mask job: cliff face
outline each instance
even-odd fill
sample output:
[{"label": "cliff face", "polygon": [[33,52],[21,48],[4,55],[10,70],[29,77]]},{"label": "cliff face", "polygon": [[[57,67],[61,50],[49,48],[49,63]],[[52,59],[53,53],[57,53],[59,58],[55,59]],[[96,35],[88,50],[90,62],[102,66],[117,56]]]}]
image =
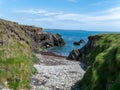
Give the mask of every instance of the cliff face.
[{"label": "cliff face", "polygon": [[30,79],[32,74],[36,72],[36,71],[33,67],[33,63],[37,61],[37,59],[34,54],[33,52],[37,52],[40,51],[41,48],[47,48],[55,46],[62,46],[65,44],[62,38],[59,34],[51,34],[43,32],[42,29],[34,26],[30,26],[20,25],[18,23],[14,22],[7,21],[2,19],[0,19],[0,88],[3,87],[8,87],[15,90],[26,89],[30,88],[29,87]]},{"label": "cliff face", "polygon": [[87,66],[89,64],[89,60],[88,55],[96,46],[96,42],[102,37],[97,35],[96,35],[94,36],[89,36],[88,38],[88,42],[85,46],[80,49],[76,49],[72,50],[67,58],[69,60],[77,60],[81,62],[86,64]]},{"label": "cliff face", "polygon": [[[88,66],[87,67],[86,72],[82,80],[81,79],[80,87],[81,85],[81,90],[119,90],[120,88],[120,39],[120,34],[106,34],[102,35],[90,36],[89,39],[88,43],[83,48],[79,50],[82,55],[79,57],[81,61],[87,63]],[[83,61],[82,59],[83,56]]]},{"label": "cliff face", "polygon": [[24,89],[29,87],[29,84],[30,78],[34,70],[33,65],[33,63],[36,59],[33,53],[32,54],[31,46],[32,48],[31,43],[29,39],[21,28],[18,24],[13,22],[7,21],[0,19],[0,87],[8,87],[16,90],[20,89]]},{"label": "cliff face", "polygon": [[57,47],[61,46],[64,46],[65,44],[64,40],[62,39],[61,35],[57,34],[53,34],[45,32],[42,31],[42,28],[38,28],[33,26],[30,26],[20,25],[21,29],[25,32],[27,36],[29,36],[30,39],[33,47],[32,48],[35,52],[39,52],[41,49],[42,47],[42,49],[47,48],[54,47],[55,46],[59,46]]}]

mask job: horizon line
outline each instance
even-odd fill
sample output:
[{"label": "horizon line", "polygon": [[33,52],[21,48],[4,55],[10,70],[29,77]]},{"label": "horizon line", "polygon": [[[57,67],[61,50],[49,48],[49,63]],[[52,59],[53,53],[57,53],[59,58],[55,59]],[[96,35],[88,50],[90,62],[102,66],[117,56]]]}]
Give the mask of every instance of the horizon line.
[{"label": "horizon line", "polygon": [[120,31],[111,31],[99,30],[90,30],[78,29],[67,29],[55,28],[43,28],[43,30],[64,30],[67,31],[67,30],[71,31],[69,30],[73,31],[71,30],[78,31],[90,31],[103,32],[119,32],[120,34]]}]

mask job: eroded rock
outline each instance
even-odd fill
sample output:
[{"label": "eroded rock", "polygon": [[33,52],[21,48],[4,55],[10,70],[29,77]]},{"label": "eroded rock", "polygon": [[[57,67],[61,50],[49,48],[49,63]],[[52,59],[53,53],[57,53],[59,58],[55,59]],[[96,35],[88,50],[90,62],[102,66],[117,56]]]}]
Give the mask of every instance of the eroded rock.
[{"label": "eroded rock", "polygon": [[[102,37],[97,35],[96,35],[94,36],[89,36],[88,38],[88,42],[85,46],[80,49],[75,49],[71,51],[67,58],[69,60],[74,60],[81,61],[81,62],[86,64],[86,66],[89,62],[87,55],[88,56],[87,54],[91,51],[93,50],[91,49],[94,49],[97,41]],[[84,43],[84,41],[82,40],[79,41]]]},{"label": "eroded rock", "polygon": [[26,35],[28,35],[31,39],[32,47],[35,52],[38,52],[40,48],[48,48],[56,46],[60,47],[61,46],[65,45],[65,43],[61,35],[57,34],[53,34],[45,32],[42,31],[42,28],[40,28],[32,26],[25,26],[21,25],[21,27],[20,25],[21,29],[25,31]]}]

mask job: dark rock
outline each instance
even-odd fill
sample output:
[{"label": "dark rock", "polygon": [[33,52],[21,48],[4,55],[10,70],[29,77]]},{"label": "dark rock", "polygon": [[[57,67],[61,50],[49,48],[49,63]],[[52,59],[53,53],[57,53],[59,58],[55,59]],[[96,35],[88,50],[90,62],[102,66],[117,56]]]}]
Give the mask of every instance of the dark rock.
[{"label": "dark rock", "polygon": [[86,45],[80,49],[81,52],[85,54],[87,54],[92,50],[95,48],[96,42],[102,37],[100,36],[96,35],[94,36],[90,36],[88,37],[88,41]]},{"label": "dark rock", "polygon": [[80,41],[72,43],[75,45],[79,45],[85,43],[85,42],[82,38]]},{"label": "dark rock", "polygon": [[[88,56],[88,53],[92,51],[95,47],[96,46],[96,42],[102,37],[100,36],[97,35],[93,36],[89,36],[88,39],[89,39],[87,44],[83,47],[80,49],[75,49],[71,51],[67,58],[69,60],[76,60],[80,61],[86,65],[90,64],[89,63],[89,60],[87,56]],[[81,40],[79,40],[83,43],[85,41]]]},{"label": "dark rock", "polygon": [[78,42],[80,43],[84,43],[86,42],[82,39]]},{"label": "dark rock", "polygon": [[75,42],[72,44],[76,45],[80,45],[80,43],[79,42]]},{"label": "dark rock", "polygon": [[79,59],[82,55],[80,51],[78,50],[80,49],[76,49],[72,50],[67,58],[69,60],[79,60]]},{"label": "dark rock", "polygon": [[51,35],[53,36],[53,41],[55,46],[64,46],[65,44],[65,43],[60,34],[55,34]]},{"label": "dark rock", "polygon": [[61,36],[62,35],[57,34],[53,34],[45,32],[42,31],[42,28],[40,28],[32,26],[25,26],[21,25],[21,29],[25,31],[23,32],[27,33],[25,34],[31,38],[32,48],[35,52],[38,52],[39,50],[39,48],[48,48],[56,46],[60,47],[61,46],[65,45],[65,43]]},{"label": "dark rock", "polygon": [[[40,37],[40,39],[39,40],[41,41],[39,43],[40,43],[41,47],[44,47],[44,48],[50,48],[51,47],[57,46],[59,47],[65,45],[65,43],[64,40],[62,38],[61,35],[58,34],[51,34],[51,33],[42,34],[42,38]],[[41,36],[41,35],[40,36]]]}]

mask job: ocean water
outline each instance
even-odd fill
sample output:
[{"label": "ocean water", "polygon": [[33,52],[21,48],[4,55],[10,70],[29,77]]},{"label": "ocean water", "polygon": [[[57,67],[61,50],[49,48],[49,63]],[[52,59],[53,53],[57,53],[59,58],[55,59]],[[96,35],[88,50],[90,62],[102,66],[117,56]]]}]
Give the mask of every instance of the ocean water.
[{"label": "ocean water", "polygon": [[[52,29],[48,30],[50,29],[46,30],[48,29],[44,30],[45,32],[49,32],[54,34],[57,33],[61,35],[62,35],[62,37],[64,40],[66,44],[64,45],[66,46],[60,47],[56,47],[47,49],[48,51],[61,55],[68,56],[71,51],[75,48],[81,49],[80,48],[82,47],[86,44],[88,40],[88,36],[98,34],[109,33],[107,32],[94,31],[90,31],[76,30],[60,30]],[[85,42],[85,44],[82,44],[78,46],[73,45],[73,42],[78,41],[81,39],[83,39]]]}]

